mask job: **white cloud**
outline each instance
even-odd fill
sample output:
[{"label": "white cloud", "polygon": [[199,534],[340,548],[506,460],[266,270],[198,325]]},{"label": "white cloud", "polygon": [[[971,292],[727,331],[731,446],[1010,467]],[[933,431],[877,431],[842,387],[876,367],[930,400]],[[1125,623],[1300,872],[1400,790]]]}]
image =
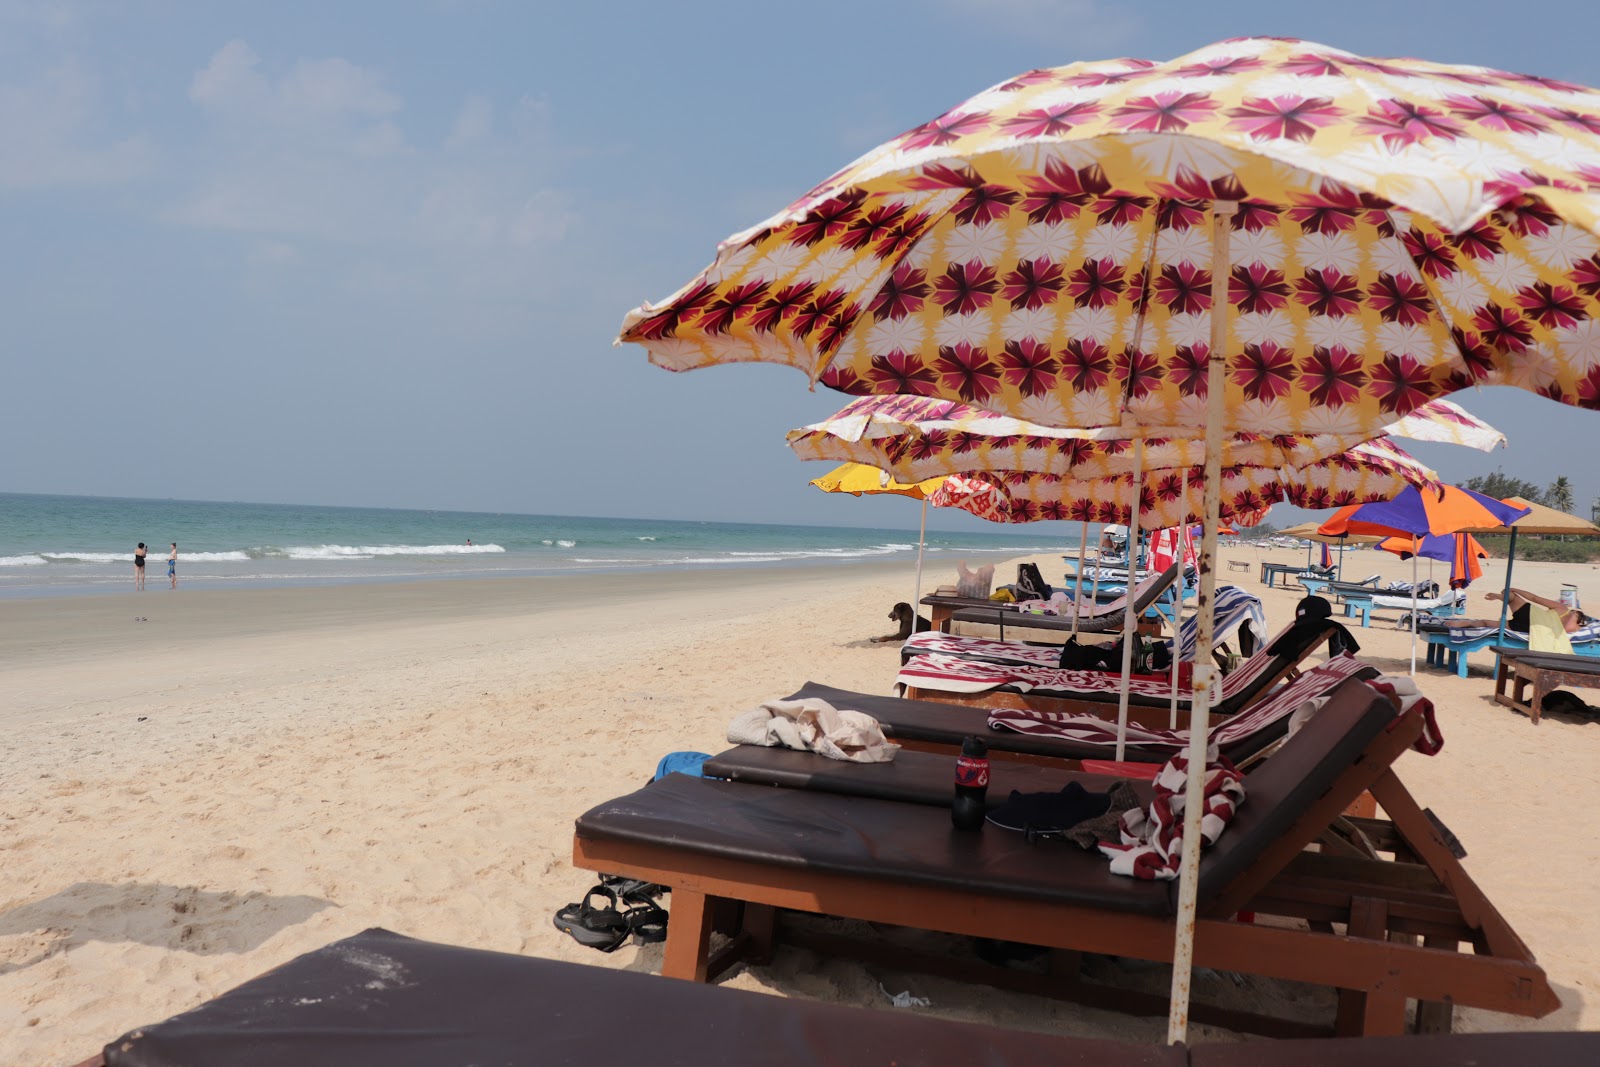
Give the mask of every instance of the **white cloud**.
[{"label": "white cloud", "polygon": [[103,117],[102,90],[95,73],[81,61],[69,59],[29,79],[11,84],[0,83],[0,188],[38,188],[62,185],[110,184],[145,175],[153,165],[155,152],[144,138],[137,135],[118,135],[107,130]]},{"label": "white cloud", "polygon": [[[340,57],[296,60],[280,73],[245,42],[235,40],[223,45],[191,79],[188,98],[210,119],[211,131],[190,189],[168,213],[170,219],[192,226],[247,232],[297,245],[308,257],[310,242],[335,242],[362,249],[427,246],[517,257],[537,256],[569,233],[579,219],[570,195],[550,184],[555,154],[551,108],[543,99],[523,98],[500,114],[489,96],[465,97],[446,134],[434,145],[417,138],[409,127],[403,98],[389,87],[381,71]],[[351,283],[366,291],[403,275],[383,268],[379,256]]]}]

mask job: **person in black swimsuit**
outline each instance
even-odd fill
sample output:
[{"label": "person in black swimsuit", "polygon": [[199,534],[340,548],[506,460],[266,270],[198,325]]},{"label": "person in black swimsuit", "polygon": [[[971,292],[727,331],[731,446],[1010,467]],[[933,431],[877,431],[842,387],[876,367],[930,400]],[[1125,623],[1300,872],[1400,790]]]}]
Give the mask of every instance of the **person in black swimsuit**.
[{"label": "person in black swimsuit", "polygon": [[135,577],[136,591],[144,589],[145,567],[147,550],[145,543],[139,542],[134,555]]},{"label": "person in black swimsuit", "polygon": [[[1510,614],[1508,625],[1510,629],[1523,633],[1529,633],[1531,620],[1530,604],[1536,604],[1552,610],[1560,616],[1563,628],[1568,634],[1578,630],[1592,620],[1583,613],[1560,602],[1537,596],[1524,590],[1513,588],[1510,592]],[[1492,601],[1502,599],[1502,593],[1490,592],[1485,596]]]}]

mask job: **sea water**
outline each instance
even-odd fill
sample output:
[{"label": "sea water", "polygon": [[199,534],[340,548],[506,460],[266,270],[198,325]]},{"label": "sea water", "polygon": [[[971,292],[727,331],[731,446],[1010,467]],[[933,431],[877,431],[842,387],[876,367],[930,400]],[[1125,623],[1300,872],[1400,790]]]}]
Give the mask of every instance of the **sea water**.
[{"label": "sea water", "polygon": [[[910,566],[917,549],[915,529],[878,529],[291,505],[14,494],[0,494],[0,595],[92,594],[131,584],[134,547],[142,540],[148,546],[147,582],[164,582],[169,543],[179,542],[179,581],[210,586],[320,583],[532,575],[668,568],[766,567],[902,559]],[[937,574],[953,571],[955,559],[986,560],[1076,546],[1076,525],[1050,523],[1051,530],[928,534],[927,551]]]}]

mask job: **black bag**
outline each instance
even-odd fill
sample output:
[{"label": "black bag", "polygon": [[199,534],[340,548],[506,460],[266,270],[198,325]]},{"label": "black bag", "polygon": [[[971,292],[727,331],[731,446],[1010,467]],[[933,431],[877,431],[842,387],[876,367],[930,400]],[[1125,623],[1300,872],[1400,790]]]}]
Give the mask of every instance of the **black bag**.
[{"label": "black bag", "polygon": [[1105,645],[1080,645],[1076,637],[1072,637],[1063,645],[1058,665],[1061,669],[1102,671],[1120,670],[1122,647],[1121,642]]},{"label": "black bag", "polygon": [[1048,600],[1051,594],[1051,587],[1044,581],[1037,565],[1032,563],[1021,563],[1017,569],[1016,594],[1018,600]]}]

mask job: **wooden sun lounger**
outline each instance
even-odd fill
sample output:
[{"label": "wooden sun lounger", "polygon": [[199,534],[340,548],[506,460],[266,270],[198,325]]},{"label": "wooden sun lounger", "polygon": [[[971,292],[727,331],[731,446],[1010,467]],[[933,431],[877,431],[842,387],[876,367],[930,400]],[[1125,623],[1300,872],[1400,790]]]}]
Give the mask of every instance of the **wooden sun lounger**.
[{"label": "wooden sun lounger", "polygon": [[[1104,746],[989,728],[989,709],[937,701],[928,701],[854,693],[810,681],[788,699],[820,698],[836,707],[862,711],[877,720],[887,735],[906,749],[947,754],[959,749],[966,735],[984,738],[995,759],[1054,764],[1063,761],[1101,760],[1111,758],[1115,751]],[[1286,721],[1222,748],[1222,753],[1236,764],[1241,764],[1278,741],[1288,729]],[[1172,756],[1173,750],[1168,746],[1146,747],[1129,743],[1124,758],[1128,762],[1162,764]],[[1131,706],[1128,721],[1165,729],[1169,718],[1169,709]],[[1107,704],[1082,702],[1083,713],[1105,717]],[[1180,713],[1180,728],[1186,724],[1186,717]]]},{"label": "wooden sun lounger", "polygon": [[[928,687],[907,685],[904,694],[907,699],[953,704],[988,709],[1003,708],[1104,715],[1108,705],[1114,709],[1119,703],[1119,694],[1113,690],[1089,692],[1054,691],[1038,687],[1022,691],[1010,686],[999,686],[976,693],[955,692]],[[1294,673],[1318,645],[1331,639],[1336,632],[1334,622],[1318,629],[1303,631],[1292,644],[1270,660],[1255,678],[1212,708],[1213,716],[1227,716],[1249,707],[1285,678]],[[1130,692],[1130,705],[1170,712],[1171,695],[1157,697]],[[1180,723],[1189,710],[1190,699],[1180,693],[1178,701]],[[1285,634],[1281,634],[1265,644],[1269,649]],[[1167,720],[1162,718],[1158,725],[1165,725]],[[1155,719],[1145,719],[1152,724],[1157,724]]]},{"label": "wooden sun lounger", "polygon": [[1496,676],[1495,702],[1527,715],[1536,726],[1541,720],[1543,698],[1551,691],[1564,686],[1600,688],[1600,659],[1586,655],[1539,652],[1498,646],[1495,650],[1499,658]]},{"label": "wooden sun lounger", "polygon": [[[1306,1067],[1481,1067],[1485,1064],[1549,1067],[1600,1061],[1600,1034],[1560,1033],[1487,1034],[1198,1046],[1146,1046],[1005,1029],[906,1012],[878,1011],[668,980],[621,970],[424,942],[374,928],[303,955],[179,1016],[133,1031],[78,1067],[460,1067],[464,1064],[537,1064],[541,1067],[640,1067],[653,1063],[758,1064],[762,1067],[933,1067],[968,1063],[1007,1067],[1268,1067],[1288,1061]],[[404,979],[386,983],[373,970],[388,966]]]},{"label": "wooden sun lounger", "polygon": [[[1071,631],[1074,627],[1074,616],[1035,614],[1019,611],[1013,606],[987,602],[952,609],[950,617],[953,621],[1000,626],[1003,639],[1005,626],[1032,628],[1057,631]],[[1084,604],[1078,615],[1077,630],[1082,633],[1107,633],[1120,629],[1123,624],[1123,612],[1128,602],[1127,595],[1101,604]],[[1136,619],[1142,617],[1177,581],[1181,573],[1181,565],[1174,564],[1164,571],[1150,576],[1136,586],[1132,606]]]},{"label": "wooden sun lounger", "polygon": [[[1424,723],[1416,709],[1397,718],[1390,703],[1360,681],[1350,680],[1272,757],[1250,770],[1239,816],[1201,862],[1195,965],[1334,987],[1341,992],[1333,1029],[1346,1034],[1400,1034],[1407,1026],[1407,1000],[1419,1001],[1419,1027],[1447,1030],[1453,1003],[1540,1018],[1560,1005],[1533,956],[1463,870],[1434,823],[1395,777],[1392,764],[1420,736]],[[952,832],[946,814],[934,807],[670,775],[648,787],[592,809],[576,820],[574,865],[671,885],[672,915],[662,973],[703,982],[743,954],[769,952],[777,932],[775,908],[1088,952],[1171,961],[1176,885],[1111,876],[1104,858],[1059,841],[1030,842],[1024,835],[991,829],[968,834]],[[1088,986],[1074,978],[988,974],[965,960],[943,972],[1149,1013],[1165,1012],[1165,998]],[[1305,851],[1356,798],[1370,789],[1393,821],[1362,823],[1376,849],[1394,859]],[[721,900],[743,904],[743,922],[716,958],[710,954],[712,912]],[[1280,1034],[1295,1032],[1295,1025],[1197,1005],[1193,1018]],[[847,947],[837,934],[809,939],[830,951]],[[1240,910],[1271,918],[1271,923],[1237,923]],[[901,954],[892,965],[938,965]]]}]

